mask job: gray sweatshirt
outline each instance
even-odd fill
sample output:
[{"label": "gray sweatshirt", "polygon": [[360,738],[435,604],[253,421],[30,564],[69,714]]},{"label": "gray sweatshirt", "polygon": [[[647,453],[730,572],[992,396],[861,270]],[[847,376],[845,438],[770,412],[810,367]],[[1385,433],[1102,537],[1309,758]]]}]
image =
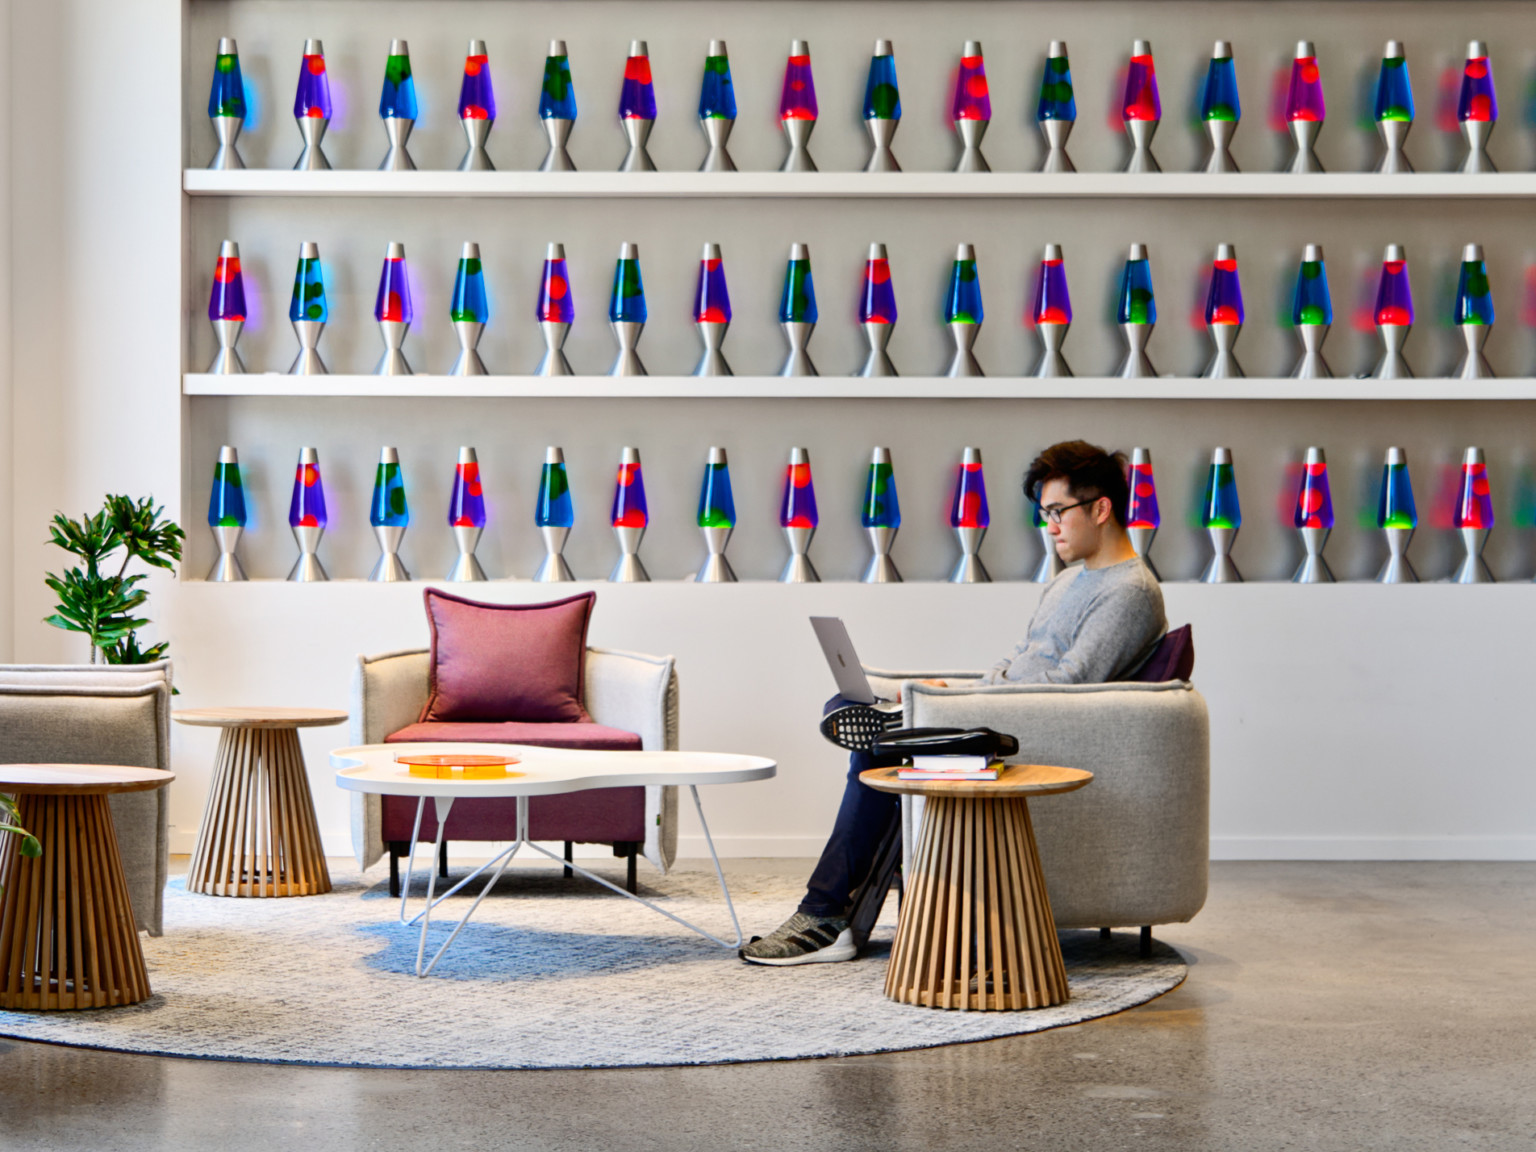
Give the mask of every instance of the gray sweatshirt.
[{"label": "gray sweatshirt", "polygon": [[1104,683],[1122,678],[1139,667],[1168,630],[1160,585],[1139,557],[1100,569],[1068,568],[1048,584],[1023,640],[985,675],[983,683]]}]

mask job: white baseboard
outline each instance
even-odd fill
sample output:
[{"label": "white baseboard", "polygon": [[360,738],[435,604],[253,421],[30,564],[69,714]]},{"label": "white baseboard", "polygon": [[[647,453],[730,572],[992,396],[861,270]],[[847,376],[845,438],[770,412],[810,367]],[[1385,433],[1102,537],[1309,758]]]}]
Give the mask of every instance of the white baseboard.
[{"label": "white baseboard", "polygon": [[1430,860],[1443,861],[1536,861],[1536,836],[1435,836],[1401,837],[1350,836],[1330,837],[1264,837],[1212,836],[1210,854],[1212,860],[1283,860],[1354,861]]}]

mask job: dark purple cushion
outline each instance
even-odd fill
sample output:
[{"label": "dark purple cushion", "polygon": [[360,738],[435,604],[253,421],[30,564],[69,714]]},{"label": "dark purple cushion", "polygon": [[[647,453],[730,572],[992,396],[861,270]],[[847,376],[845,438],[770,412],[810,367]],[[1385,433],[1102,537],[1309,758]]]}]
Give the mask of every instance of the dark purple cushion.
[{"label": "dark purple cushion", "polygon": [[586,633],[596,593],[590,592],[551,602],[525,605],[485,604],[430,588],[423,594],[431,633],[431,662],[428,699],[420,718],[421,722],[505,722],[552,723],[591,722],[583,704]]},{"label": "dark purple cushion", "polygon": [[410,725],[387,736],[386,743],[439,742],[471,742],[519,744],[545,747],[615,751],[637,751],[643,748],[639,734],[589,722],[560,723],[496,722],[428,722]]},{"label": "dark purple cushion", "polygon": [[1195,658],[1191,626],[1187,624],[1167,633],[1147,660],[1129,679],[1135,682],[1159,683],[1174,680],[1189,681],[1192,675]]}]

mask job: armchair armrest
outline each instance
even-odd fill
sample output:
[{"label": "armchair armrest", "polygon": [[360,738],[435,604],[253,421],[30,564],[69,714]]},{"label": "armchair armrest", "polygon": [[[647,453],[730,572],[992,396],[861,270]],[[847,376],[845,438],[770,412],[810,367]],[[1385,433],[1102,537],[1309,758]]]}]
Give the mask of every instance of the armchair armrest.
[{"label": "armchair armrest", "polygon": [[639,734],[645,750],[675,750],[678,746],[678,685],[674,658],[614,650],[588,648],[585,667],[585,705],[593,720],[602,724]]},{"label": "armchair armrest", "polygon": [[[900,698],[905,702],[907,698],[902,689],[904,682],[928,679],[943,679],[950,682],[979,680],[986,673],[974,670],[950,671],[903,671],[871,668],[865,665],[864,670],[876,695],[882,698],[893,700]],[[913,726],[910,707],[907,707],[905,724]]]},{"label": "armchair armrest", "polygon": [[397,651],[373,657],[359,655],[351,686],[349,738],[354,745],[383,743],[389,734],[418,721],[426,702],[429,688],[430,653],[427,649]]}]

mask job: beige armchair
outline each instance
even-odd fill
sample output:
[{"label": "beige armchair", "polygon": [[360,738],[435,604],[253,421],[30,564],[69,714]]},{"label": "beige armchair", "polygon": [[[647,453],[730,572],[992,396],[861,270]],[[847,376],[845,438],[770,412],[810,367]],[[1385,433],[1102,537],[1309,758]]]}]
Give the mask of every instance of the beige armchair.
[{"label": "beige armchair", "polygon": [[[110,764],[169,770],[171,663],[166,661],[144,665],[0,665],[0,762]],[[168,787],[151,791],[111,795],[109,801],[137,929],[159,936],[163,926],[163,894],[168,872]]]},{"label": "beige armchair", "polygon": [[[1207,894],[1209,846],[1209,722],[1205,700],[1188,682],[986,686],[964,683],[978,673],[908,673],[867,669],[877,693],[893,699],[900,690],[907,726],[987,727],[1016,736],[1021,746],[1013,762],[1054,764],[1091,770],[1096,776],[1087,789],[1031,800],[1030,809],[1056,925],[1064,929],[1139,925],[1148,939],[1150,925],[1189,921],[1201,910]],[[917,806],[905,811],[909,844],[915,843]],[[913,682],[927,678],[945,679],[951,686],[940,688]]]},{"label": "beige armchair", "polygon": [[[584,678],[584,706],[596,724],[638,734],[645,751],[678,748],[678,681],[673,658],[588,647]],[[390,734],[417,722],[429,693],[430,653],[422,649],[359,657],[352,681],[350,740],[354,744],[382,744]],[[639,851],[664,873],[676,857],[677,800],[675,787],[650,786],[644,789],[644,836]],[[360,867],[369,867],[383,856],[386,847],[383,807],[380,796],[352,793],[352,840]]]}]

